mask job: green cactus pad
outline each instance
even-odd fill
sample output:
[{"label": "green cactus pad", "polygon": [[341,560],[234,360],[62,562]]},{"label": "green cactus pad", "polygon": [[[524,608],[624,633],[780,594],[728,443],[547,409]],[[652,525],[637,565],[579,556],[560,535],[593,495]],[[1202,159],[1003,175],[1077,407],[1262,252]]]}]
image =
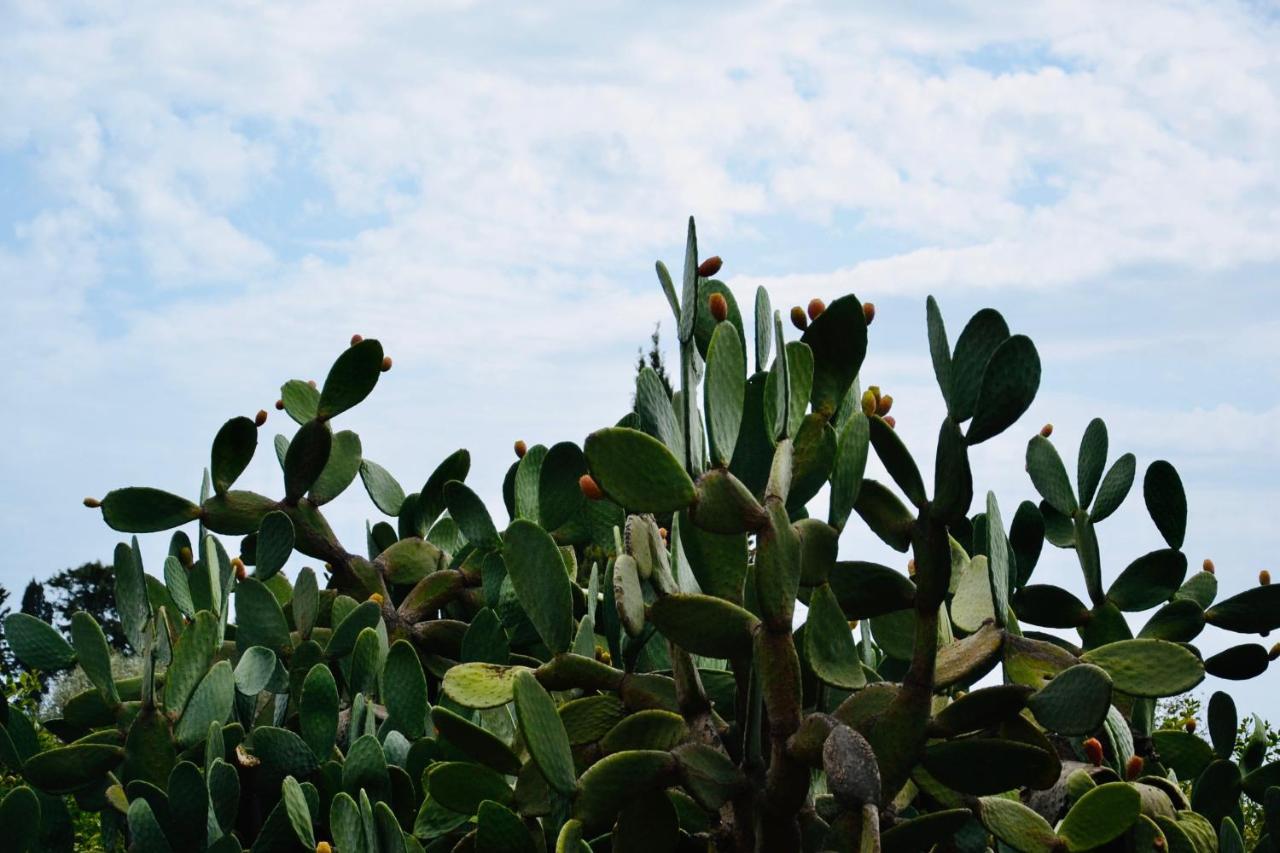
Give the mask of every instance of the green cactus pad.
[{"label": "green cactus pad", "polygon": [[1160,549],[1138,558],[1125,569],[1107,592],[1107,598],[1122,610],[1134,612],[1150,609],[1172,598],[1182,584],[1187,568],[1187,557],[1180,551],[1169,549]]},{"label": "green cactus pad", "polygon": [[604,758],[590,767],[581,777],[573,809],[573,817],[581,822],[586,832],[591,833],[602,831],[612,824],[617,814],[628,800],[646,791],[665,787],[675,781],[677,762],[669,752],[644,750],[618,752]]},{"label": "green cactus pad", "polygon": [[1085,793],[1072,807],[1058,828],[1058,834],[1065,839],[1071,852],[1095,849],[1118,837],[1130,828],[1138,818],[1142,800],[1134,787],[1124,782],[1110,782],[1096,787]]},{"label": "green cactus pad", "polygon": [[226,492],[247,467],[253,456],[257,445],[257,427],[252,419],[242,416],[228,420],[219,430],[214,439],[212,446],[210,472],[214,491],[219,494]]},{"label": "green cactus pad", "polygon": [[332,435],[328,426],[323,421],[313,420],[301,426],[290,443],[284,460],[285,502],[291,505],[297,503],[315,483],[328,461],[332,444]]},{"label": "green cactus pad", "polygon": [[218,641],[218,625],[216,617],[208,611],[200,611],[184,630],[173,651],[172,661],[167,671],[164,698],[165,709],[174,714],[182,711],[194,690],[211,666]]},{"label": "green cactus pad", "polygon": [[574,766],[568,736],[557,712],[555,703],[530,671],[516,671],[512,680],[513,694],[517,720],[530,756],[550,786],[555,790],[567,795],[573,793],[575,786]]},{"label": "green cactus pad", "polygon": [[1084,736],[1094,733],[1102,724],[1110,708],[1112,695],[1112,681],[1104,669],[1088,664],[1080,664],[1061,671],[1042,689],[1029,698],[1027,704],[1039,723],[1051,731],[1070,736]]},{"label": "green cactus pad", "polygon": [[961,574],[951,603],[950,611],[953,623],[963,631],[971,633],[979,629],[985,621],[995,619],[996,608],[992,596],[994,583],[991,577],[987,557],[978,556],[969,561]]},{"label": "green cactus pad", "polygon": [[1209,657],[1204,660],[1204,669],[1207,674],[1220,678],[1231,680],[1246,680],[1261,675],[1268,668],[1270,661],[1268,648],[1258,643],[1248,643],[1230,647]]},{"label": "green cactus pad", "polygon": [[405,498],[405,494],[400,484],[381,466],[366,457],[360,463],[360,476],[370,498],[378,509],[386,515],[394,517],[400,514]]},{"label": "green cactus pad", "polygon": [[291,647],[288,624],[278,601],[267,586],[255,578],[247,578],[235,586],[235,596],[238,625],[236,636],[237,649],[242,653],[252,646],[261,646],[280,653],[287,652]]},{"label": "green cactus pad", "polygon": [[805,631],[805,655],[809,665],[820,680],[836,687],[852,690],[864,686],[866,681],[848,621],[835,594],[826,583],[815,589],[810,599]]},{"label": "green cactus pad", "polygon": [[215,664],[201,680],[186,705],[176,726],[175,737],[178,744],[183,747],[190,746],[204,739],[210,723],[220,723],[226,720],[232,709],[235,695],[233,670],[230,662],[224,660]]},{"label": "green cactus pad", "polygon": [[127,822],[132,841],[131,849],[141,853],[169,853],[172,849],[157,818],[148,802],[144,799],[138,798],[129,803]]},{"label": "green cactus pad", "polygon": [[1115,461],[1103,479],[1097,493],[1096,500],[1090,515],[1094,522],[1100,522],[1111,515],[1123,503],[1132,485],[1136,472],[1136,457],[1131,453],[1125,453]]},{"label": "green cactus pad", "polygon": [[[974,416],[975,408],[986,366],[995,352],[1011,336],[1007,324],[999,312],[992,309],[982,309],[973,316],[963,329],[956,343],[950,362],[949,393],[944,389],[951,416],[959,423]],[[931,349],[936,351],[935,344],[931,339]],[[935,353],[934,360],[936,369],[938,359]],[[941,329],[940,316],[937,325]]]},{"label": "green cactus pad", "polygon": [[513,776],[519,773],[521,764],[519,759],[505,741],[496,735],[442,706],[431,708],[431,719],[439,735],[470,758],[483,764],[504,775]]},{"label": "green cactus pad", "polygon": [[326,664],[315,664],[303,680],[299,710],[299,727],[302,738],[318,760],[325,760],[332,751],[336,740],[338,721],[339,699],[336,681]]},{"label": "green cactus pad", "polygon": [[994,685],[964,694],[937,713],[931,724],[931,728],[944,736],[953,736],[977,731],[999,723],[1017,715],[1027,704],[1031,689],[1023,685]]},{"label": "green cactus pad", "polygon": [[896,430],[877,414],[867,418],[870,443],[884,467],[912,504],[923,507],[927,500],[924,484],[919,469]]},{"label": "green cactus pad", "polygon": [[862,305],[854,295],[849,294],[833,301],[807,328],[800,339],[813,352],[813,372],[812,389],[809,395],[813,411],[828,417],[834,415],[858,374],[865,357],[867,348],[867,327]]},{"label": "green cactus pad", "polygon": [[1180,730],[1157,730],[1150,736],[1160,763],[1172,770],[1183,780],[1195,780],[1214,758],[1213,748],[1202,738],[1194,734]]},{"label": "green cactus pad", "polygon": [[72,792],[97,782],[124,760],[125,752],[120,746],[90,743],[79,743],[71,745],[44,750],[29,757],[23,764],[22,775],[34,788],[49,794],[63,794]]},{"label": "green cactus pad", "polygon": [[659,599],[649,606],[648,619],[669,639],[693,653],[718,658],[732,658],[750,649],[753,632],[759,620],[748,611],[728,601],[712,596],[696,594],[674,594]]},{"label": "green cactus pad", "polygon": [[427,681],[416,651],[407,640],[398,640],[390,646],[381,673],[381,694],[390,719],[398,730],[411,740],[423,736],[426,730],[427,705]]},{"label": "green cactus pad", "polygon": [[1189,642],[1201,633],[1206,623],[1203,609],[1197,602],[1184,598],[1175,598],[1151,616],[1138,634],[1139,638],[1161,639],[1176,642]]},{"label": "green cactus pad", "polygon": [[539,476],[539,524],[546,530],[556,530],[580,512],[585,500],[579,484],[580,477],[587,472],[586,458],[582,450],[574,442],[562,442],[552,446],[543,461]]},{"label": "green cactus pad", "polygon": [[441,762],[431,766],[426,776],[430,796],[444,807],[460,814],[471,815],[477,812],[481,803],[489,799],[506,806],[512,799],[512,792],[502,775],[488,768],[464,762]]},{"label": "green cactus pad", "polygon": [[601,489],[622,506],[637,512],[667,513],[688,506],[694,499],[694,485],[674,455],[659,441],[637,430],[616,427],[597,431],[588,436],[585,446],[585,453],[590,471]]},{"label": "green cactus pad", "polygon": [[926,748],[922,761],[925,770],[943,784],[956,791],[977,796],[1001,793],[1025,785],[1042,788],[1048,785],[1041,784],[1045,776],[1051,774],[1056,778],[1056,758],[1043,750],[1025,743],[989,737],[975,737],[936,743]]},{"label": "green cactus pad", "polygon": [[293,776],[287,776],[284,780],[282,786],[282,797],[290,825],[298,842],[304,846],[313,850],[316,846],[311,814],[301,786]]},{"label": "green cactus pad", "polygon": [[1239,796],[1242,790],[1242,779],[1239,768],[1233,761],[1226,759],[1216,759],[1208,765],[1196,780],[1191,796],[1192,809],[1215,825],[1234,811],[1238,806]]},{"label": "green cactus pad", "polygon": [[860,561],[839,561],[829,574],[828,581],[847,619],[864,619],[900,610],[914,606],[916,591],[914,583],[902,572],[879,564]]},{"label": "green cactus pad", "polygon": [[111,491],[102,500],[103,518],[111,528],[121,532],[142,533],[161,531],[182,525],[199,518],[201,513],[200,507],[183,498],[157,489],[145,487],[130,487]]},{"label": "green cactus pad", "polygon": [[[338,622],[325,648],[326,655],[332,658],[342,658],[353,651],[360,632],[367,628],[376,626],[381,618],[381,607],[376,601],[364,601],[349,612]],[[336,621],[337,607],[334,611]]]},{"label": "green cactus pad", "polygon": [[246,650],[241,656],[233,672],[236,689],[242,695],[255,697],[263,690],[276,672],[278,660],[274,652],[261,646],[255,646]]},{"label": "green cactus pad", "polygon": [[4,624],[4,635],[17,658],[27,667],[48,672],[64,669],[76,663],[76,651],[54,628],[36,617],[23,613],[13,613],[6,617]]},{"label": "green cactus pad", "polygon": [[350,347],[341,354],[330,369],[320,393],[315,416],[323,420],[330,419],[355,406],[368,396],[378,381],[383,361],[383,348],[377,340],[366,339]]},{"label": "green cactus pad", "polygon": [[1056,586],[1044,584],[1024,586],[1015,593],[1012,602],[1019,620],[1030,624],[1053,628],[1066,629],[1079,627],[1092,617],[1089,608],[1071,593]]},{"label": "green cactus pad", "polygon": [[1205,610],[1205,621],[1219,628],[1242,633],[1264,633],[1280,628],[1280,584],[1255,587],[1219,602]]},{"label": "green cactus pad", "polygon": [[477,813],[475,844],[475,853],[537,853],[538,849],[534,842],[529,830],[517,814],[499,802],[492,800],[481,801]]},{"label": "green cactus pad", "polygon": [[914,516],[892,491],[874,479],[864,479],[854,507],[858,514],[877,536],[893,549],[905,553],[910,545],[911,528],[914,522]]},{"label": "green cactus pad", "polygon": [[1278,819],[1274,813],[1274,807],[1270,804],[1273,798],[1272,793],[1276,787],[1280,786],[1280,761],[1274,761],[1246,774],[1242,779],[1241,786],[1244,793],[1257,803],[1268,803],[1267,813],[1269,823],[1273,823]]},{"label": "green cactus pad", "polygon": [[26,853],[30,850],[34,852],[41,820],[40,804],[34,792],[26,786],[16,786],[7,792],[0,800],[0,826],[5,827],[5,843],[12,853]]},{"label": "green cactus pad", "polygon": [[745,354],[738,329],[731,324],[720,323],[712,336],[707,353],[706,391],[705,395],[706,421],[712,465],[727,466],[732,459],[742,418],[743,403],[745,397],[746,367]]},{"label": "green cactus pad", "polygon": [[1081,507],[1087,510],[1093,499],[1103,475],[1109,444],[1106,424],[1099,418],[1094,418],[1087,426],[1082,436],[1077,465],[1077,481],[1079,502]]},{"label": "green cactus pad", "polygon": [[606,754],[631,750],[668,750],[680,743],[688,736],[688,729],[683,719],[679,714],[660,709],[645,709],[621,719],[600,741],[600,748]]},{"label": "green cactus pad", "polygon": [[992,354],[984,368],[974,410],[973,418],[965,436],[967,444],[975,445],[1001,433],[1014,423],[1030,406],[1038,390],[1041,376],[1040,360],[1033,342],[1024,335],[1016,335],[1002,342]]},{"label": "green cactus pad", "polygon": [[1044,499],[1060,513],[1067,516],[1073,515],[1079,506],[1062,460],[1052,442],[1041,435],[1036,435],[1028,442],[1026,454],[1026,468],[1037,491]]},{"label": "green cactus pad", "polygon": [[940,810],[899,822],[880,836],[882,853],[919,853],[956,836],[973,817],[972,812],[966,807]]},{"label": "green cactus pad", "polygon": [[513,587],[522,605],[546,646],[554,653],[565,651],[572,645],[574,627],[570,583],[559,550],[551,536],[531,521],[517,520],[506,531],[503,547],[503,557]]},{"label": "green cactus pad", "polygon": [[626,709],[623,703],[613,695],[602,694],[572,700],[560,706],[558,712],[568,735],[571,745],[576,746],[597,741],[601,738],[626,715]]},{"label": "green cactus pad", "polygon": [[1181,480],[1173,466],[1166,461],[1158,460],[1149,466],[1144,477],[1143,492],[1148,512],[1170,548],[1181,549],[1185,535],[1187,510],[1186,498]]},{"label": "green cactus pad", "polygon": [[822,754],[823,768],[827,778],[828,788],[837,801],[848,808],[854,808],[866,804],[879,804],[881,797],[881,780],[876,758],[871,746],[863,736],[847,725],[838,725],[832,728],[823,745]]},{"label": "green cactus pad", "polygon": [[264,516],[259,526],[255,549],[255,567],[253,576],[259,580],[265,582],[278,573],[292,554],[295,539],[293,524],[286,513],[274,510]]},{"label": "green cactus pad", "polygon": [[838,432],[836,455],[832,464],[830,505],[828,519],[829,524],[836,529],[843,529],[857,501],[861,488],[870,445],[870,435],[869,418],[858,410],[847,419]]},{"label": "green cactus pad", "polygon": [[978,811],[981,822],[993,835],[1012,848],[1025,853],[1053,853],[1061,848],[1061,840],[1047,821],[1039,814],[1016,800],[993,796],[980,798]]},{"label": "green cactus pad", "polygon": [[700,530],[723,535],[732,535],[759,530],[766,523],[764,510],[749,489],[730,472],[720,469],[711,469],[701,476],[696,485],[696,503],[686,514]]},{"label": "green cactus pad", "polygon": [[330,502],[349,487],[359,472],[362,459],[362,446],[357,434],[350,431],[341,431],[333,434],[328,461],[310,488],[309,497],[312,503],[319,506]]},{"label": "green cactus pad", "polygon": [[450,516],[457,524],[468,542],[476,548],[494,548],[500,545],[498,532],[488,511],[479,497],[466,485],[457,481],[451,481],[444,486],[444,500]]},{"label": "green cactus pad", "polygon": [[[954,685],[972,683],[986,674],[999,662],[1006,638],[1005,632],[992,624],[986,624],[976,632],[961,640],[947,644],[939,650],[936,663],[935,686],[941,690]],[[1039,688],[1040,684],[1030,685]]]},{"label": "green cactus pad", "polygon": [[1158,698],[1183,693],[1199,684],[1204,679],[1204,668],[1199,658],[1182,646],[1162,640],[1136,639],[1113,642],[1087,652],[1081,657],[1084,661],[1102,667],[1111,677],[1116,689],[1132,695]]}]

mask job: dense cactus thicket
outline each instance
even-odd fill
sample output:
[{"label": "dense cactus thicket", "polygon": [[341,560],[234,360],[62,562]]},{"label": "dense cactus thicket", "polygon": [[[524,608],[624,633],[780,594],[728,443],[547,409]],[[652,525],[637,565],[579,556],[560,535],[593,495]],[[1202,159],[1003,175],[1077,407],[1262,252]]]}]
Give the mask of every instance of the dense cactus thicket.
[{"label": "dense cactus thicket", "polygon": [[[1236,711],[1224,693],[1209,703],[1209,741],[1188,730],[1154,730],[1154,703],[1216,677],[1242,679],[1262,674],[1274,654],[1251,642],[1205,658],[1193,643],[1205,627],[1255,635],[1280,627],[1280,587],[1264,585],[1218,602],[1212,565],[1190,574],[1182,550],[1188,507],[1177,472],[1164,460],[1146,467],[1140,495],[1167,547],[1135,558],[1121,572],[1103,564],[1095,530],[1128,497],[1138,469],[1132,453],[1109,462],[1107,427],[1095,419],[1081,438],[1074,483],[1047,428],[1028,442],[1025,467],[1042,501],[1003,509],[990,491],[975,499],[968,450],[1010,428],[1031,404],[1041,379],[1037,348],[992,309],[976,313],[953,343],[933,298],[926,310],[930,354],[947,415],[939,426],[931,484],[894,428],[888,396],[858,384],[874,310],[851,295],[793,311],[794,341],[763,290],[755,294],[750,326],[711,258],[700,263],[692,221],[679,287],[660,262],[656,272],[676,319],[680,353],[674,396],[651,368],[639,371],[633,412],[584,440],[518,449],[503,487],[506,519],[499,522],[467,483],[468,451],[447,456],[418,490],[407,492],[340,423],[390,368],[378,341],[354,339],[320,385],[287,381],[278,405],[300,425],[291,438],[275,437],[284,494],[272,498],[232,488],[254,454],[265,415],[233,418],[218,431],[199,503],[149,488],[121,488],[94,502],[113,529],[139,534],[174,529],[162,571],[145,574],[136,539],[115,551],[117,609],[129,642],[145,659],[142,677],[114,681],[103,631],[88,614],[74,617],[69,637],[22,613],[6,620],[7,638],[24,664],[48,673],[79,665],[93,685],[42,725],[63,744],[42,749],[33,721],[11,707],[0,721],[0,760],[26,779],[0,805],[5,850],[70,850],[66,797],[100,815],[106,840],[135,851],[480,851],[1147,851],[1241,851],[1242,797],[1264,805],[1270,831],[1253,849],[1275,850],[1280,827],[1280,763],[1265,764],[1261,730],[1238,751]],[[359,477],[380,514],[358,554],[336,539],[323,508]],[[852,521],[911,558],[905,572],[838,552],[840,532]],[[1034,577],[1044,541],[1077,556],[1085,598]],[[280,570],[295,551],[315,561],[290,582]],[[830,498],[825,520],[805,510],[824,486]],[[892,483],[863,476],[873,451]],[[1036,627],[1078,631],[1070,643]],[[1135,612],[1152,612],[1134,636]]]}]

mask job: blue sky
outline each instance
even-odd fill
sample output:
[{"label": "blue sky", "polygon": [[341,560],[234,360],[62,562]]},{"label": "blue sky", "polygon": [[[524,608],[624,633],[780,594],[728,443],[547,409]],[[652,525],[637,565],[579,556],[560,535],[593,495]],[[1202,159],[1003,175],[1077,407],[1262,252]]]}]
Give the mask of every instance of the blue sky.
[{"label": "blue sky", "polygon": [[[725,257],[724,276],[743,299],[764,283],[781,306],[852,291],[880,307],[864,377],[894,394],[900,431],[927,467],[941,410],[925,350],[924,295],[938,296],[954,337],[973,310],[992,305],[1038,343],[1046,367],[1040,397],[1020,425],[975,456],[978,479],[1009,508],[1034,494],[1021,466],[1025,437],[1050,420],[1070,466],[1085,422],[1104,416],[1114,450],[1177,464],[1190,491],[1189,557],[1214,557],[1225,593],[1245,588],[1276,561],[1280,406],[1280,27],[1273,5],[1222,3],[913,4],[911,13],[874,4],[538,4],[528,9],[488,3],[338,4],[0,3],[0,331],[9,350],[0,383],[9,414],[0,424],[0,533],[7,545],[0,581],[8,586],[110,553],[117,536],[78,503],[120,485],[149,484],[194,496],[213,434],[227,417],[271,407],[285,378],[319,378],[353,332],[381,338],[397,366],[343,426],[360,431],[366,454],[414,485],[458,445],[472,449],[474,480],[494,506],[514,438],[551,443],[612,422],[627,408],[634,351],[669,313],[652,274],[653,259],[679,260],[685,216],[696,214],[704,251]],[[1160,541],[1136,496],[1100,530],[1108,578]],[[333,523],[353,549],[373,508],[357,488],[334,504]],[[280,474],[265,441],[244,485],[276,493]],[[843,554],[902,563],[860,531],[846,533]],[[1056,553],[1038,571],[1080,590],[1071,561]],[[143,543],[156,571],[164,536]]]}]

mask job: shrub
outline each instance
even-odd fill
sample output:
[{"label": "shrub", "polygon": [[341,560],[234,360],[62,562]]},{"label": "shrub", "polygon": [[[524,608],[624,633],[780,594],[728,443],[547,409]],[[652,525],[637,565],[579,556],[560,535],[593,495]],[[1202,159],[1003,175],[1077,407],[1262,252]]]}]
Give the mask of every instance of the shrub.
[{"label": "shrub", "polygon": [[[1116,575],[1103,569],[1095,528],[1125,500],[1137,472],[1132,453],[1108,463],[1107,428],[1095,419],[1084,433],[1074,485],[1046,428],[1027,443],[1026,469],[1043,500],[1006,513],[990,491],[975,504],[968,449],[1010,428],[1031,404],[1041,380],[1037,348],[993,310],[979,311],[951,345],[936,301],[926,303],[930,352],[945,406],[931,489],[893,425],[892,398],[858,382],[874,311],[851,295],[791,312],[802,334],[789,342],[764,290],[753,302],[754,370],[747,370],[747,323],[730,289],[701,275],[692,220],[680,288],[660,262],[656,272],[676,316],[680,388],[670,396],[651,367],[639,371],[634,412],[578,443],[526,447],[502,486],[508,519],[502,529],[469,485],[467,450],[446,457],[418,491],[409,493],[334,421],[366,398],[390,364],[377,340],[354,339],[318,388],[297,379],[283,384],[279,406],[300,425],[292,438],[276,437],[285,493],[276,499],[232,488],[254,454],[264,417],[231,419],[218,431],[199,503],[149,488],[124,488],[92,501],[114,529],[141,534],[198,524],[196,539],[174,532],[161,578],[144,574],[136,540],[115,551],[117,609],[130,646],[143,653],[140,677],[115,678],[103,633],[90,615],[73,618],[70,643],[35,618],[10,616],[5,632],[26,665],[51,672],[78,665],[92,684],[43,725],[65,745],[43,748],[23,711],[8,708],[0,757],[27,780],[0,805],[10,844],[53,850],[64,797],[102,813],[108,844],[127,837],[132,850],[538,851],[625,850],[1191,850],[1240,849],[1241,796],[1265,805],[1272,832],[1280,815],[1280,766],[1246,746],[1235,761],[1236,719],[1209,711],[1213,740],[1154,727],[1155,701],[1190,691],[1206,674],[1245,679],[1265,671],[1272,654],[1252,643],[1204,659],[1192,643],[1206,626],[1252,634],[1280,627],[1279,588],[1264,586],[1219,602],[1212,572],[1186,573],[1186,499],[1174,467],[1158,460],[1145,469],[1142,499],[1168,547],[1139,557]],[[367,528],[366,554],[349,552],[326,523],[323,507],[359,478],[385,520]],[[838,534],[855,517],[892,548],[912,555],[909,573],[838,555]],[[1044,542],[1077,553],[1088,601],[1056,586],[1031,582]],[[324,563],[324,582],[308,567],[291,584],[280,570],[295,551]],[[831,495],[825,521],[805,509],[825,486]],[[893,483],[863,476],[873,449]],[[1156,609],[1134,637],[1125,614]],[[1030,627],[1077,630],[1072,643]],[[233,560],[222,537],[241,537]]]}]

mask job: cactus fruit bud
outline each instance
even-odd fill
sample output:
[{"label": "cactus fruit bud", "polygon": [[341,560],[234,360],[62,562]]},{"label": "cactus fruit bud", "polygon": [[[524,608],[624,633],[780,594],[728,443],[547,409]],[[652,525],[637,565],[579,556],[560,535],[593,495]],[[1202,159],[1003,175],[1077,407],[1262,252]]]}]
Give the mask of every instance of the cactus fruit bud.
[{"label": "cactus fruit bud", "polygon": [[1167,845],[1164,837],[1157,835],[1152,840],[1152,846],[1154,850],[1161,851],[1165,850]]},{"label": "cactus fruit bud", "polygon": [[868,302],[863,304],[863,310],[865,322],[867,326],[871,325],[875,317],[876,311],[874,303]]},{"label": "cactus fruit bud", "polygon": [[875,413],[883,417],[888,415],[893,403],[893,399],[891,395],[884,395],[878,399]]},{"label": "cactus fruit bud", "polygon": [[380,605],[384,602],[383,596],[377,592],[373,592],[368,598],[368,600]]},{"label": "cactus fruit bud", "polygon": [[1273,661],[1280,657],[1280,643],[1275,643],[1268,652],[1268,660]]},{"label": "cactus fruit bud", "polygon": [[[1189,733],[1195,733],[1197,726],[1197,721],[1193,718],[1189,718],[1183,723],[1183,728]],[[1280,644],[1276,645],[1280,646]]]},{"label": "cactus fruit bud", "polygon": [[611,653],[606,649],[599,645],[595,646],[595,659],[600,662],[611,665]]},{"label": "cactus fruit bud", "polygon": [[595,480],[588,474],[584,474],[579,479],[579,486],[584,495],[590,500],[597,501],[603,499],[603,494]]},{"label": "cactus fruit bud", "polygon": [[278,399],[275,404],[275,408],[278,410],[284,410],[285,406],[283,399]]},{"label": "cactus fruit bud", "polygon": [[354,346],[358,344],[363,341],[363,337],[358,334],[353,334],[350,341],[350,345]]},{"label": "cactus fruit bud", "polygon": [[264,425],[268,418],[268,414],[266,410],[259,409],[254,419],[255,426],[260,427]]},{"label": "cactus fruit bud", "polygon": [[92,497],[85,497],[83,501],[84,506],[88,508],[98,508],[102,505],[100,500]]},{"label": "cactus fruit bud", "polygon": [[315,853],[332,853],[331,845],[325,841],[319,841],[316,846]]},{"label": "cactus fruit bud", "polygon": [[826,307],[824,302],[819,298],[814,297],[808,304],[807,309],[807,314],[810,320],[815,320],[824,312]]},{"label": "cactus fruit bud", "polygon": [[237,580],[244,580],[247,576],[246,568],[243,560],[239,557],[234,557],[231,562]]},{"label": "cactus fruit bud", "polygon": [[1091,737],[1087,739],[1082,743],[1082,747],[1088,761],[1095,766],[1101,766],[1103,759],[1103,748],[1101,742],[1096,738]]},{"label": "cactus fruit bud", "polygon": [[708,299],[708,306],[711,314],[717,323],[724,322],[728,315],[728,308],[727,301],[723,294],[717,292],[710,295]]},{"label": "cactus fruit bud", "polygon": [[1211,574],[1215,574],[1215,568],[1214,564],[1212,560],[1206,557],[1203,562],[1202,567],[1203,571]]},{"label": "cactus fruit bud", "polygon": [[709,277],[714,275],[722,268],[722,259],[718,256],[711,256],[701,262],[697,269],[697,274],[701,277]]},{"label": "cactus fruit bud", "polygon": [[1125,773],[1127,781],[1134,781],[1141,775],[1144,768],[1144,759],[1140,756],[1132,755],[1126,764]]},{"label": "cactus fruit bud", "polygon": [[524,458],[527,452],[527,445],[525,441],[521,440],[516,440],[514,444],[514,452],[518,458]]},{"label": "cactus fruit bud", "polygon": [[385,356],[382,361],[380,370],[383,372],[388,372],[392,367],[392,360],[390,356]]},{"label": "cactus fruit bud", "polygon": [[191,567],[193,555],[189,547],[184,546],[179,549],[178,558],[181,563],[187,567]]},{"label": "cactus fruit bud", "polygon": [[312,379],[313,380],[308,380],[307,384],[312,388],[317,388],[317,384],[316,380]]},{"label": "cactus fruit bud", "polygon": [[884,422],[891,428],[896,428],[896,420],[893,416],[889,415],[883,418]]},{"label": "cactus fruit bud", "polygon": [[1041,429],[1039,433],[1043,438],[1049,438],[1052,434],[1054,429],[1052,423],[1046,423]]},{"label": "cactus fruit bud", "polygon": [[792,307],[790,314],[790,318],[793,325],[800,331],[806,331],[808,324],[808,318],[803,308],[797,305]]},{"label": "cactus fruit bud", "polygon": [[861,400],[861,407],[864,414],[869,417],[875,413],[878,403],[876,395],[869,389],[863,393]]},{"label": "cactus fruit bud", "polygon": [[1258,578],[1260,586],[1267,586],[1271,584],[1271,576],[1268,570],[1264,569],[1259,572]]},{"label": "cactus fruit bud", "polygon": [[662,538],[663,542],[668,542],[669,533],[666,527],[660,527],[659,530],[660,537]]}]

